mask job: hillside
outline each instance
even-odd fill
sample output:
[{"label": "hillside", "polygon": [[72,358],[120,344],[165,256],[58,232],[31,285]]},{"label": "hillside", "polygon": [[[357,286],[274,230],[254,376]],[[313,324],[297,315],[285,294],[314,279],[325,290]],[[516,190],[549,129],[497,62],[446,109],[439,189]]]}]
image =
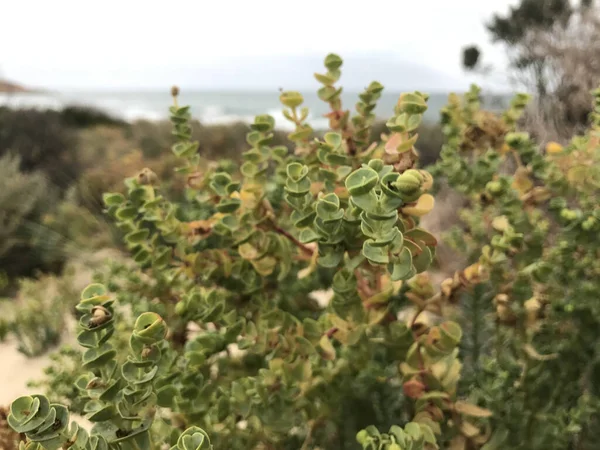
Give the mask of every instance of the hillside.
[{"label": "hillside", "polygon": [[17,93],[30,92],[32,91],[18,84],[4,80],[0,80],[0,93]]}]

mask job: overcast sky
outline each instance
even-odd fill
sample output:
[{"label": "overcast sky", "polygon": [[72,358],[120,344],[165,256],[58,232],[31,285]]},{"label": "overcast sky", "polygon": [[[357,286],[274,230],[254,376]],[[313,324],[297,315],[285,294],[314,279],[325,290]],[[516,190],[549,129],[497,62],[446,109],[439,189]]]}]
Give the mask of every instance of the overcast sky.
[{"label": "overcast sky", "polygon": [[[506,0],[296,0],[171,0],[167,1],[111,0],[93,1],[89,0],[8,0],[2,3],[0,29],[0,75],[30,86],[64,89],[161,89],[174,83],[193,88],[250,88],[263,89],[278,84],[293,84],[309,80],[324,55],[331,51],[338,53],[355,69],[394,87],[405,88],[407,84],[425,84],[429,90],[453,88],[466,82],[460,63],[461,47],[472,42],[480,44],[488,61],[502,68],[504,61],[502,49],[491,45],[483,23],[495,12],[504,12],[516,1]],[[360,84],[365,81],[359,75],[353,80]]]}]

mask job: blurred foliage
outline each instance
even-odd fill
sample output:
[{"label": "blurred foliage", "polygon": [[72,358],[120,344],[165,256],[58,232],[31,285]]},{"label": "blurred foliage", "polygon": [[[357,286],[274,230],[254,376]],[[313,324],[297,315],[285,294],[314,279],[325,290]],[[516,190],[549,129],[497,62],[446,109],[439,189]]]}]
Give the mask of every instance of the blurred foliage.
[{"label": "blurred foliage", "polygon": [[485,448],[538,449],[596,449],[598,440],[599,395],[598,389],[598,334],[600,319],[597,298],[600,269],[597,233],[600,229],[600,211],[597,202],[600,188],[600,90],[595,91],[591,125],[584,135],[574,137],[566,147],[554,142],[541,147],[526,133],[516,130],[516,125],[528,102],[527,95],[516,96],[510,109],[500,116],[492,117],[480,108],[480,91],[475,87],[462,98],[453,95],[442,115],[446,141],[439,162],[431,171],[465,196],[466,204],[461,214],[462,223],[449,233],[448,240],[463,254],[481,268],[477,285],[463,295],[453,296],[452,287],[461,284],[460,276],[442,282],[442,292],[448,292],[450,302],[459,305],[455,313],[465,332],[461,353],[465,367],[460,389],[469,394],[470,399],[493,412],[491,438]]},{"label": "blurred foliage", "polygon": [[62,120],[59,112],[50,110],[20,109],[13,110],[5,107],[0,107],[0,157],[10,153],[18,155],[20,159],[20,169],[26,172],[37,171],[43,173],[48,179],[50,183],[62,189],[67,188],[77,177],[80,169],[76,149],[76,137],[72,129],[66,126]]},{"label": "blurred foliage", "polygon": [[126,127],[127,123],[121,120],[111,116],[103,111],[87,106],[65,106],[60,112],[61,119],[65,126],[76,128],[86,128],[98,126],[117,126]]},{"label": "blurred foliage", "polygon": [[[505,47],[509,62],[509,75],[519,88],[534,94],[534,100],[524,115],[524,126],[536,139],[548,141],[558,140],[562,143],[567,142],[571,136],[585,131],[592,101],[590,93],[600,82],[600,11],[598,2],[591,0],[519,0],[504,13],[497,13],[485,24],[493,42]],[[481,70],[481,56],[476,45],[463,49],[463,66],[468,70]]]},{"label": "blurred foliage", "polygon": [[0,157],[0,267],[5,275],[11,277],[22,274],[31,274],[34,269],[43,268],[47,269],[53,267],[62,260],[56,253],[48,252],[35,241],[34,236],[35,225],[57,199],[57,195],[40,172],[24,173],[19,169],[21,157],[8,154]]}]

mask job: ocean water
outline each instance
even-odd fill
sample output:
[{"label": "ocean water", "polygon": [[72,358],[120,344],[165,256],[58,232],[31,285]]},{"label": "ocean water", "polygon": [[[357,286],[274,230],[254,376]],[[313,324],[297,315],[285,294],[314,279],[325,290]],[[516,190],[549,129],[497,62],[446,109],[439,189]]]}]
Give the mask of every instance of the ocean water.
[{"label": "ocean water", "polygon": [[[0,93],[0,104],[14,108],[41,108],[60,109],[68,105],[92,106],[128,121],[143,120],[162,120],[168,118],[168,109],[172,102],[169,91],[121,91],[117,92],[95,91],[70,91],[39,93],[15,94]],[[237,122],[251,122],[255,115],[268,113],[275,118],[278,128],[289,128],[290,124],[282,115],[282,107],[279,101],[279,91],[270,92],[200,91],[183,91],[178,102],[182,105],[190,105],[193,116],[205,124],[219,124]],[[306,105],[311,111],[308,120],[314,128],[324,128],[328,122],[323,116],[328,110],[327,104],[320,100],[315,93],[303,93]],[[379,117],[386,118],[391,115],[400,93],[384,91],[375,112]],[[440,110],[447,102],[448,94],[438,93],[430,95],[429,108],[424,117],[425,121],[437,121]],[[343,107],[353,109],[358,99],[358,93],[343,92]],[[509,99],[506,95],[485,100],[489,107],[501,107],[507,104]]]}]

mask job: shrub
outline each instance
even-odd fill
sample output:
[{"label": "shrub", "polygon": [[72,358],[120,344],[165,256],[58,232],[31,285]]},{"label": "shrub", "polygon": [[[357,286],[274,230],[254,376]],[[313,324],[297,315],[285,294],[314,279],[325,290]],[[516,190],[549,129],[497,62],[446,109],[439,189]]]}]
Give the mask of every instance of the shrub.
[{"label": "shrub", "polygon": [[59,343],[61,336],[66,330],[66,321],[68,314],[67,302],[72,298],[72,292],[68,289],[71,280],[67,278],[60,280],[53,276],[47,275],[34,279],[21,279],[19,285],[19,293],[15,299],[6,299],[0,303],[0,327],[5,328],[9,334],[13,334],[18,343],[18,351],[29,357],[34,357],[42,354]]},{"label": "shrub", "polygon": [[113,117],[103,111],[97,109],[92,107],[84,106],[68,106],[63,108],[60,113],[63,123],[67,126],[75,128],[86,128],[98,126],[119,126],[123,127],[127,125],[124,121]]},{"label": "shrub", "polygon": [[[442,114],[446,141],[439,164],[432,171],[466,196],[467,205],[462,214],[463,224],[451,234],[451,241],[473,262],[485,270],[476,288],[466,295],[450,299],[461,304],[460,320],[466,335],[462,345],[463,372],[461,383],[473,401],[493,411],[493,441],[502,448],[535,449],[595,448],[597,444],[598,416],[598,373],[597,331],[600,318],[597,302],[599,264],[597,232],[599,228],[600,210],[597,205],[599,172],[600,91],[596,91],[591,127],[584,135],[575,137],[567,147],[552,142],[541,150],[526,133],[515,132],[515,122],[526,105],[527,96],[516,96],[509,111],[493,119],[480,109],[479,90],[474,87],[464,99],[453,96]],[[444,282],[442,292],[461,282],[455,279]]]},{"label": "shrub", "polygon": [[34,239],[38,224],[43,214],[56,198],[52,189],[42,174],[38,172],[26,174],[19,170],[20,160],[18,156],[6,155],[0,158],[0,265],[9,277],[31,273],[35,269],[40,269],[52,267],[62,261],[61,254],[54,252],[43,252],[45,248],[38,245]]},{"label": "shrub", "polygon": [[28,109],[18,109],[14,110],[4,107],[0,107],[0,157],[10,153],[20,155],[20,169],[26,172],[37,171],[44,173],[51,183],[61,188],[66,188],[76,179],[79,168],[77,154],[74,150],[76,146],[76,139],[74,133],[63,123],[59,112]]},{"label": "shrub", "polygon": [[[155,175],[149,168],[126,180],[126,193],[105,193],[104,200],[139,268],[114,267],[81,292],[78,341],[83,348],[81,371],[75,381],[78,396],[60,389],[59,397],[94,423],[90,433],[69,422],[68,408],[39,395],[18,398],[12,405],[8,423],[32,442],[21,448],[152,449],[163,443],[175,450],[206,449],[432,449],[594,449],[598,438],[598,282],[598,164],[600,141],[600,90],[590,133],[576,138],[567,149],[554,144],[542,152],[515,126],[528,100],[520,94],[502,116],[481,111],[476,87],[463,98],[452,96],[441,117],[446,142],[433,174],[464,194],[471,205],[462,231],[452,237],[470,265],[435,287],[428,274],[438,241],[419,222],[434,207],[432,174],[417,167],[416,135],[428,96],[418,92],[401,95],[382,140],[371,140],[375,104],[383,87],[375,81],[362,92],[354,115],[342,108],[338,83],[342,60],[332,53],[325,58],[326,73],[314,75],[322,85],[318,96],[330,105],[330,130],[319,138],[307,123],[302,96],[294,91],[281,93],[285,117],[296,125],[289,137],[294,149],[271,144],[274,121],[271,116],[257,116],[246,138],[249,146],[238,172],[226,171],[220,165],[204,166],[198,154],[199,143],[192,140],[189,108],[178,106],[176,88],[171,115],[176,141],[171,150],[182,161],[177,171],[185,180],[185,197],[176,204],[163,196]],[[326,303],[311,297],[324,289],[332,294]]]}]

